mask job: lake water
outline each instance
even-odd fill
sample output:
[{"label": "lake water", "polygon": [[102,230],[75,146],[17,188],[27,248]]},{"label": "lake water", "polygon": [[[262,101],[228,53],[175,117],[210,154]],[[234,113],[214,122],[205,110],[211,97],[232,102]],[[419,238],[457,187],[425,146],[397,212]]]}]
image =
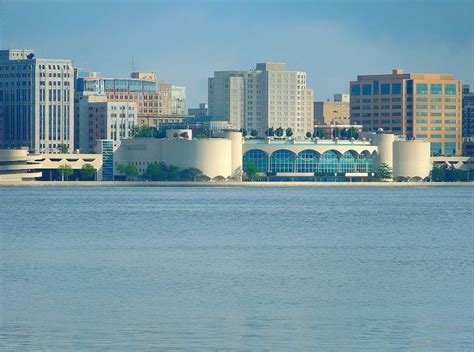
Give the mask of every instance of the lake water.
[{"label": "lake water", "polygon": [[457,351],[474,349],[474,271],[473,220],[474,188],[81,188],[0,188],[1,280],[0,303],[0,347],[7,351],[70,351],[83,350],[102,351],[208,350],[357,351],[406,350],[420,351]]}]

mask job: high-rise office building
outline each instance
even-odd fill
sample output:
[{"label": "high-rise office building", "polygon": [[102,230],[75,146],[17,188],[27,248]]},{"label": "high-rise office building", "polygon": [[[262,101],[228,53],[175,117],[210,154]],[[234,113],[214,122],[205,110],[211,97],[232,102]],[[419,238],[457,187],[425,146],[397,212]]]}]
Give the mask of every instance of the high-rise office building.
[{"label": "high-rise office building", "polygon": [[413,74],[405,73],[399,69],[394,69],[391,74],[371,75],[364,75],[358,76],[356,81],[350,81],[350,94],[351,98],[350,109],[351,123],[362,124],[365,130],[375,131],[380,128],[413,138],[421,138],[431,143],[431,154],[436,155],[460,155],[462,140],[461,136],[462,130],[461,108],[462,94],[462,83],[450,74]]},{"label": "high-rise office building", "polygon": [[266,130],[270,128],[292,128],[295,138],[303,138],[308,131],[312,132],[314,128],[313,115],[313,107],[314,95],[312,90],[306,88],[306,73],[299,71],[287,71],[285,63],[258,63],[255,70],[243,71],[216,71],[213,77],[208,79],[208,91],[209,115],[226,118],[236,129],[245,128],[249,130],[255,129],[260,136],[264,136]]},{"label": "high-rise office building", "polygon": [[339,125],[346,125],[350,124],[350,108],[349,95],[345,94],[334,94],[334,101],[314,102],[314,124]]},{"label": "high-rise office building", "polygon": [[74,113],[73,109],[74,89],[74,77],[72,61],[67,59],[42,59],[36,58],[33,50],[21,49],[10,49],[8,50],[0,50],[0,148],[10,148],[27,147],[34,152],[47,153],[73,150],[74,134]]}]

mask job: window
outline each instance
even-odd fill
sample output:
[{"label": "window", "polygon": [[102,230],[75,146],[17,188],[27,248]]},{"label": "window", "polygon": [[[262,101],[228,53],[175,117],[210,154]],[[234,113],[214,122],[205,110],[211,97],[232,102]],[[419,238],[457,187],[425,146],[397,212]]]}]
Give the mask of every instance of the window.
[{"label": "window", "polygon": [[427,127],[416,127],[416,131],[427,131]]},{"label": "window", "polygon": [[372,86],[369,84],[363,84],[363,95],[371,95],[372,93]]},{"label": "window", "polygon": [[407,80],[406,83],[406,93],[409,94],[413,94],[413,81],[411,80]]},{"label": "window", "polygon": [[436,95],[442,94],[442,85],[440,84],[431,84],[430,87],[431,94],[438,94]]},{"label": "window", "polygon": [[374,80],[373,85],[373,93],[374,95],[378,95],[379,93],[379,82],[378,80]]},{"label": "window", "polygon": [[393,83],[392,86],[392,94],[401,94],[401,84],[399,83]]},{"label": "window", "polygon": [[433,112],[429,115],[433,116],[438,117],[442,115],[441,113],[435,113]]},{"label": "window", "polygon": [[381,87],[381,94],[384,95],[389,95],[390,93],[390,84],[388,83],[384,84],[382,84]]},{"label": "window", "polygon": [[445,143],[445,155],[450,156],[455,154],[456,148],[456,143],[448,142],[450,143]]},{"label": "window", "polygon": [[445,102],[456,102],[456,98],[445,98]]},{"label": "window", "polygon": [[430,145],[430,151],[432,156],[436,156],[441,154],[441,143],[439,142],[431,142]]},{"label": "window", "polygon": [[456,106],[454,105],[447,105],[446,104],[445,109],[451,110],[455,110],[456,108]]},{"label": "window", "polygon": [[352,96],[356,96],[360,95],[360,85],[352,85],[351,88],[351,94]]},{"label": "window", "polygon": [[428,98],[416,98],[416,101],[419,102],[428,102]]},{"label": "window", "polygon": [[428,85],[424,83],[417,83],[416,86],[416,93],[419,94],[428,94]]},{"label": "window", "polygon": [[416,108],[419,109],[428,109],[428,105],[416,105]]},{"label": "window", "polygon": [[456,135],[454,134],[447,134],[446,133],[445,138],[454,139],[456,138]]},{"label": "window", "polygon": [[456,127],[445,127],[445,131],[456,131]]},{"label": "window", "polygon": [[445,87],[445,94],[450,95],[455,95],[456,93],[456,85],[454,84],[446,84]]},{"label": "window", "polygon": [[445,116],[448,117],[455,117],[456,115],[456,113],[445,113]]},{"label": "window", "polygon": [[456,120],[445,120],[445,123],[448,124],[456,124]]},{"label": "window", "polygon": [[283,172],[294,172],[295,157],[293,153],[288,150],[277,150],[271,155],[270,159],[270,163],[271,171],[276,173]]},{"label": "window", "polygon": [[431,131],[440,131],[443,129],[440,127],[431,127]]}]

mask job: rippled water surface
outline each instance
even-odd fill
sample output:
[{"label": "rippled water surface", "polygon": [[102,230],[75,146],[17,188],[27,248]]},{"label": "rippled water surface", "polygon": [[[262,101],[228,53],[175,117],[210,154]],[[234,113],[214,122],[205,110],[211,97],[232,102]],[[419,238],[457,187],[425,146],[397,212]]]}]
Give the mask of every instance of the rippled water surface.
[{"label": "rippled water surface", "polygon": [[39,350],[52,351],[87,350],[139,351],[154,350],[272,350],[294,351],[331,350],[392,350],[453,351],[474,349],[474,311],[473,188],[217,188],[0,188],[0,265],[1,282],[0,301],[0,346],[7,351]]}]

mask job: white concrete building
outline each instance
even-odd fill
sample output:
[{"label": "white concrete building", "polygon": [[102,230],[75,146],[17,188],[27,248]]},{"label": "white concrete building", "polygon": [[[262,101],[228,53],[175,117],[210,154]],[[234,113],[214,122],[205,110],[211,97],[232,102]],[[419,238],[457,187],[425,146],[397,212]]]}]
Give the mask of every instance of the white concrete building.
[{"label": "white concrete building", "polygon": [[26,147],[35,152],[44,153],[58,152],[65,149],[72,152],[74,137],[74,114],[73,110],[74,90],[74,77],[72,61],[65,59],[39,59],[35,57],[33,50],[23,49],[10,49],[8,50],[0,50],[0,148],[13,148]]},{"label": "white concrete building", "polygon": [[244,128],[250,130],[255,129],[261,137],[267,129],[280,127],[284,129],[291,128],[296,139],[304,138],[305,134],[313,131],[313,107],[314,95],[313,91],[307,88],[306,73],[299,71],[287,71],[285,63],[258,63],[255,70],[243,71],[216,71],[213,77],[208,80],[209,115],[213,116],[224,117],[237,129]]}]

